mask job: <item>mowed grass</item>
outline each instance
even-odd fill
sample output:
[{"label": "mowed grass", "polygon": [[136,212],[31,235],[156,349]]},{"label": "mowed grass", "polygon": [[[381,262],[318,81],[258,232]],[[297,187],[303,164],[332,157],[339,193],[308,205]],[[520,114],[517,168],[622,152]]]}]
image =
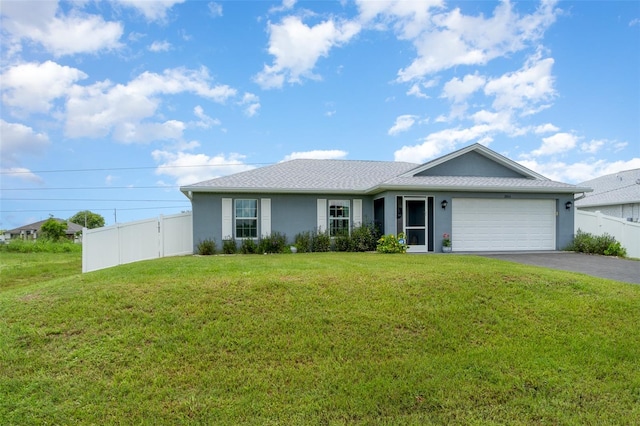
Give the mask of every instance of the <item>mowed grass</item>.
[{"label": "mowed grass", "polygon": [[[0,425],[56,424],[312,424],[639,424],[640,414],[640,286],[471,256],[350,254],[341,253],[252,256],[183,257],[138,263],[82,275],[76,255],[77,270],[51,276],[30,272],[37,265],[17,261],[20,255],[0,253],[3,266],[0,293]],[[34,281],[27,283],[15,272],[5,275],[5,265],[23,264]],[[56,257],[42,257],[42,263],[60,263]]]}]

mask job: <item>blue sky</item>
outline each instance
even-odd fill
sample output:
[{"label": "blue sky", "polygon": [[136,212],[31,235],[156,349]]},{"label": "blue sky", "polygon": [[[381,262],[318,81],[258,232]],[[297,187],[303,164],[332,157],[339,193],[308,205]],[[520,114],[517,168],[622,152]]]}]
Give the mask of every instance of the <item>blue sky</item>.
[{"label": "blue sky", "polygon": [[423,162],[478,142],[554,180],[577,183],[607,174],[640,167],[640,1],[341,1],[183,1],[178,0],[36,1],[1,0],[1,187],[0,228],[9,229],[53,216],[65,219],[86,208],[104,216],[108,224],[177,213],[191,209],[179,186],[295,158],[323,158]]}]

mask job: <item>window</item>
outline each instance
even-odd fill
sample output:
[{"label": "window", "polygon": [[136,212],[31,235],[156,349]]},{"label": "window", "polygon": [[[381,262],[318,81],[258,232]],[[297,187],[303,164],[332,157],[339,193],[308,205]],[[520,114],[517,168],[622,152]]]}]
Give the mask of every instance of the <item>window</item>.
[{"label": "window", "polygon": [[350,204],[348,200],[329,200],[329,230],[332,237],[343,235],[349,235],[350,223]]},{"label": "window", "polygon": [[236,238],[257,238],[258,233],[257,224],[258,223],[257,216],[257,200],[249,200],[239,199],[235,201],[235,222]]}]

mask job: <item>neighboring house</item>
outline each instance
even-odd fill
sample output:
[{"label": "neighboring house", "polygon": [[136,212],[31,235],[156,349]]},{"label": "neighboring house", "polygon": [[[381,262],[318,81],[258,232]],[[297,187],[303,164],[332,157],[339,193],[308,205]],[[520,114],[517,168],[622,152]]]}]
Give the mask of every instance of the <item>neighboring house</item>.
[{"label": "neighboring house", "polygon": [[600,177],[583,183],[578,185],[592,187],[594,192],[589,193],[583,198],[576,201],[576,207],[582,210],[593,212],[598,211],[606,215],[624,219],[628,221],[640,222],[640,169],[634,169]]},{"label": "neighboring house", "polygon": [[[5,232],[5,239],[8,240],[16,239],[31,240],[36,240],[41,233],[41,227],[48,219],[47,219],[10,230]],[[83,227],[72,222],[69,222],[62,219],[54,218],[58,222],[62,223],[66,222],[67,224],[66,237],[73,241],[77,232],[82,232]]]},{"label": "neighboring house", "polygon": [[181,191],[192,201],[194,244],[209,238],[215,240],[257,238],[276,232],[284,233],[291,243],[297,233],[318,230],[334,236],[349,232],[360,224],[375,222],[384,234],[405,233],[410,251],[417,252],[441,251],[443,233],[451,234],[453,251],[476,251],[559,250],[570,244],[574,235],[574,194],[586,192],[591,189],[552,181],[479,144],[475,144],[421,165],[402,162],[355,161],[343,160],[294,160],[181,187]]}]

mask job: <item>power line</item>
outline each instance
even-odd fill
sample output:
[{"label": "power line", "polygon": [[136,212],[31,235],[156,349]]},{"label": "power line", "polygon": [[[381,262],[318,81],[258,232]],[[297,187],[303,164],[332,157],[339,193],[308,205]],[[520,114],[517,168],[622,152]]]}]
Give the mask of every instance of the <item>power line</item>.
[{"label": "power line", "polygon": [[163,189],[180,188],[180,185],[168,185],[164,186],[123,186],[117,187],[113,186],[105,187],[56,187],[34,188],[2,188],[1,191],[26,191],[49,190],[96,190],[119,189]]},{"label": "power line", "polygon": [[73,198],[2,198],[2,200],[15,201],[71,201],[94,202],[173,202],[184,203],[186,200],[177,200],[155,199],[95,199]]},{"label": "power line", "polygon": [[272,164],[274,163],[225,163],[223,164],[214,164],[192,165],[157,166],[118,167],[102,168],[72,169],[33,170],[9,171],[11,170],[0,170],[0,174],[14,174],[59,173],[84,172],[109,171],[141,170],[156,169],[190,168],[197,168],[208,167],[212,168],[221,167],[246,166],[259,166]]},{"label": "power line", "polygon": [[[78,209],[46,209],[30,210],[0,210],[0,214],[9,213],[24,213],[47,212],[78,212]],[[117,208],[118,211],[150,210],[163,209],[189,209],[192,207],[189,205],[184,205],[182,206],[169,206],[149,207],[127,208]],[[91,208],[83,210],[98,211],[113,211],[113,208]]]}]

